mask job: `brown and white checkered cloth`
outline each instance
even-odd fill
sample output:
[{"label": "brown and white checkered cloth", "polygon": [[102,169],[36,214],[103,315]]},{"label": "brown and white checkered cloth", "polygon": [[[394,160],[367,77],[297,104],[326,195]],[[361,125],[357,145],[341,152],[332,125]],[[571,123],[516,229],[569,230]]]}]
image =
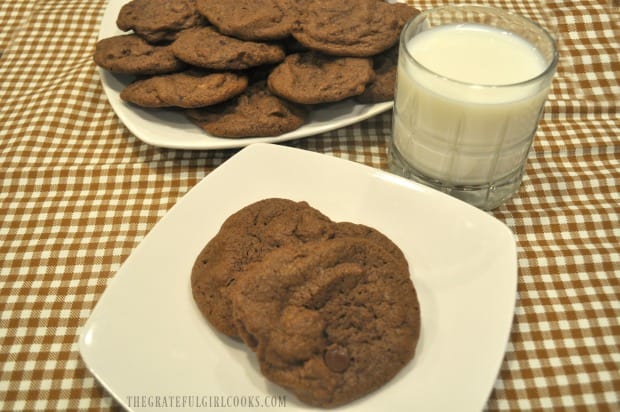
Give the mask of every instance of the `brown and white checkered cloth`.
[{"label": "brown and white checkered cloth", "polygon": [[[132,135],[116,117],[104,95],[92,57],[105,0],[10,0],[0,2],[0,399],[0,410],[99,409],[114,408],[113,400],[86,369],[77,351],[78,334],[110,279],[147,232],[186,191],[235,152],[231,150],[207,151],[170,150],[146,145]],[[490,410],[620,410],[620,223],[619,24],[619,6],[611,0],[500,0],[484,2],[523,14],[542,24],[558,38],[560,63],[534,145],[521,190],[512,200],[492,213],[512,229],[517,239],[519,274],[517,306],[510,340],[501,370],[486,407]],[[382,168],[386,168],[386,138],[392,129],[390,112],[352,126],[287,144],[340,157]],[[422,10],[441,3],[433,1],[412,1]]]}]

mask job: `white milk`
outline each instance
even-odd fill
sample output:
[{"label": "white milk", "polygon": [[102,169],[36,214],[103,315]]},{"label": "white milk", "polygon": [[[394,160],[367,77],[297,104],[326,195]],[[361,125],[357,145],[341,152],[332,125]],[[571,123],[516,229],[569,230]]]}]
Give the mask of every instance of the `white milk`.
[{"label": "white milk", "polygon": [[513,34],[487,26],[467,23],[435,27],[414,36],[406,46],[412,56],[420,65],[416,64],[401,54],[399,61],[394,123],[394,143],[402,156],[416,169],[428,176],[448,183],[460,185],[474,185],[492,182],[519,170],[527,154],[547,92],[540,82],[525,82],[543,73],[547,66],[543,57],[530,43]]}]

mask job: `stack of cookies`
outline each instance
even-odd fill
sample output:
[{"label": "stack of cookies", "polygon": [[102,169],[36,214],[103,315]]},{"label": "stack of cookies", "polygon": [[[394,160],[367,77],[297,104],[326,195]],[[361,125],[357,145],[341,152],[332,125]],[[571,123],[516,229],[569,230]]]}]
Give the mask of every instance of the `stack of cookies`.
[{"label": "stack of cookies", "polygon": [[132,33],[103,39],[97,43],[94,58],[99,66],[112,72],[135,75],[136,79],[121,92],[121,98],[129,103],[148,108],[174,107],[184,111],[191,120],[213,136],[236,138],[279,135],[300,128],[307,120],[307,114],[316,105],[354,98],[362,104],[393,100],[399,34],[406,21],[420,12],[416,9],[403,3],[390,4],[382,0],[132,0],[121,8],[117,20],[119,29]]},{"label": "stack of cookies", "polygon": [[269,380],[286,388],[307,404],[322,407],[335,407],[355,400],[377,389],[394,377],[414,356],[420,330],[420,311],[416,293],[410,278],[407,261],[399,248],[383,234],[368,226],[346,222],[334,222],[307,203],[277,198],[268,198],[246,206],[229,217],[197,257],[192,270],[191,281],[193,296],[201,312],[215,329],[228,336],[240,339],[256,353],[261,371]]}]

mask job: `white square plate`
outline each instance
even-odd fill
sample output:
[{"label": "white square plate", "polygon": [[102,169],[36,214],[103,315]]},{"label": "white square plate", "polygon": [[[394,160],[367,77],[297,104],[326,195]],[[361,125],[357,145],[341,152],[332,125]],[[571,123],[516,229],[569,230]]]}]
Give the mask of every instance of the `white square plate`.
[{"label": "white square plate", "polygon": [[422,333],[415,358],[389,383],[377,391],[340,409],[362,411],[392,410],[423,411],[479,411],[484,407],[500,367],[511,327],[516,296],[517,274],[516,248],[512,233],[505,225],[486,213],[444,194],[385,172],[345,160],[298,149],[268,144],[255,144],[242,150],[207,176],[184,196],[155,226],[125,262],[109,284],[82,331],[79,343],[80,352],[89,369],[108,391],[125,407],[131,410],[140,396],[143,402],[137,410],[147,410],[163,397],[188,396],[204,400],[252,398],[265,403],[272,396],[286,396],[286,411],[311,409],[296,400],[293,395],[270,383],[261,375],[253,353],[243,345],[215,332],[202,317],[191,296],[190,273],[196,256],[229,215],[250,203],[267,197],[282,197],[294,200],[305,200],[334,220],[361,223],[377,228],[391,238],[404,252],[408,260],[421,305]]}]

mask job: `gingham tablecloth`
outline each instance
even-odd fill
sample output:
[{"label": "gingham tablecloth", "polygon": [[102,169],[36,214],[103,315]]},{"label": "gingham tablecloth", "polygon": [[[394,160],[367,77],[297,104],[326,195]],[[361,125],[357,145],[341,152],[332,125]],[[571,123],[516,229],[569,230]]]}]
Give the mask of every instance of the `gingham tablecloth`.
[{"label": "gingham tablecloth", "polygon": [[[92,55],[106,1],[100,0],[10,0],[0,2],[0,383],[0,410],[113,409],[114,401],[87,370],[78,353],[78,335],[109,280],[153,225],[197,182],[233,154],[234,150],[202,151],[171,150],[148,146],[132,135],[116,117],[104,95]],[[560,62],[519,194],[492,214],[512,228],[517,240],[519,274],[516,312],[505,359],[486,408],[493,410],[620,410],[620,263],[619,220],[620,204],[619,43],[619,5],[611,0],[587,1],[551,0],[499,1],[485,2],[524,14],[544,25],[559,40]],[[386,169],[386,138],[392,129],[390,112],[352,126],[288,144]],[[441,3],[433,1],[413,1],[422,10]]]}]

